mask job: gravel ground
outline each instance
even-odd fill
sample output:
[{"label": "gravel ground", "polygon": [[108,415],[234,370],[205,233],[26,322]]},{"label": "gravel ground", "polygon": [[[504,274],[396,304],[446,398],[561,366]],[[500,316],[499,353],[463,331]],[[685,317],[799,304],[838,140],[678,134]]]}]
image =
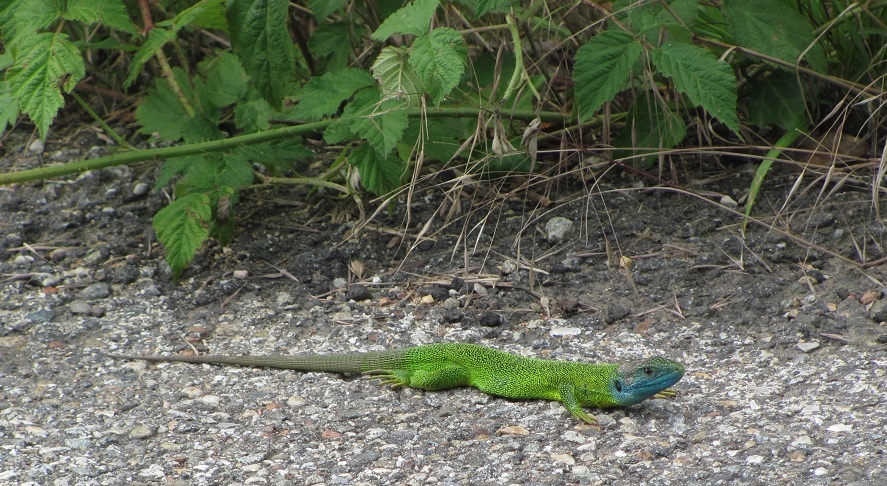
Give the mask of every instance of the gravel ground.
[{"label": "gravel ground", "polygon": [[[884,226],[868,220],[870,202],[866,193],[844,192],[801,212],[784,225],[819,245],[811,250],[774,231],[751,227],[743,240],[731,215],[697,199],[653,192],[612,192],[570,201],[571,192],[545,194],[563,203],[540,209],[516,199],[485,207],[481,196],[464,195],[463,208],[478,208],[408,254],[388,230],[402,231],[403,206],[357,238],[344,238],[354,225],[341,215],[356,212],[287,188],[247,194],[241,210],[241,231],[229,248],[207,247],[180,282],[173,282],[151,235],[149,219],[164,203],[164,195],[150,189],[155,167],[121,167],[40,183],[0,188],[0,483],[37,485],[136,484],[646,484],[885,484],[887,473],[887,312],[884,268],[858,269],[835,255],[880,257]],[[529,356],[605,362],[662,354],[683,362],[688,370],[674,399],[648,401],[627,409],[593,410],[599,425],[580,424],[557,402],[503,400],[467,388],[436,393],[380,387],[372,381],[329,374],[112,360],[104,352],[173,353],[191,346],[223,355],[375,350],[440,341],[474,342]],[[101,142],[85,134],[74,145],[48,142],[42,154],[12,149],[0,162],[3,172],[103,153]],[[415,234],[441,202],[434,189],[416,198],[409,232]],[[779,207],[789,177],[774,176],[759,207]],[[634,259],[630,274],[607,263],[606,232],[613,246]],[[548,241],[554,216],[569,220],[561,242]],[[355,259],[364,265],[362,285],[346,285]]]}]

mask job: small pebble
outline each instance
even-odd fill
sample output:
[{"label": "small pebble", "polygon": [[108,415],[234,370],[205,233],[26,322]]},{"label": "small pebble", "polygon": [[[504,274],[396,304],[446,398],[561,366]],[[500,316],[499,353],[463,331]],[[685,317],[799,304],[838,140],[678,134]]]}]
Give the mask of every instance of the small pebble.
[{"label": "small pebble", "polygon": [[132,438],[139,439],[145,439],[154,436],[155,432],[154,428],[146,425],[143,425],[135,427],[130,434]]},{"label": "small pebble", "polygon": [[345,299],[350,300],[359,301],[368,300],[372,298],[371,292],[363,285],[356,284],[349,286],[345,293]]},{"label": "small pebble", "polygon": [[42,153],[44,150],[44,145],[43,141],[39,139],[34,139],[28,147],[28,151],[34,153]]},{"label": "small pebble", "polygon": [[554,462],[559,463],[565,464],[571,466],[576,464],[575,458],[568,454],[564,454],[554,453],[550,455]]},{"label": "small pebble", "polygon": [[572,221],[563,217],[554,217],[547,222],[545,226],[545,231],[547,235],[547,241],[553,245],[561,243],[569,237],[574,232],[574,225]]},{"label": "small pebble", "polygon": [[729,195],[725,195],[721,197],[720,202],[723,206],[733,209],[735,209],[738,207],[738,203],[731,197]]},{"label": "small pebble", "polygon": [[581,334],[581,329],[576,327],[554,327],[550,332],[551,335],[556,337],[559,336],[573,336]]},{"label": "small pebble", "polygon": [[488,291],[482,284],[478,283],[474,283],[473,288],[473,292],[478,295],[484,297],[482,296],[487,296],[489,292]]},{"label": "small pebble", "polygon": [[508,259],[510,260],[506,260],[501,264],[497,267],[502,275],[509,275],[518,269],[517,263],[513,260]]},{"label": "small pebble", "polygon": [[108,297],[110,294],[110,286],[106,283],[100,282],[88,286],[78,293],[78,295],[81,299],[88,300],[99,299]]},{"label": "small pebble", "polygon": [[480,325],[488,327],[493,327],[500,326],[503,322],[502,318],[498,313],[492,312],[487,311],[482,314],[479,319]]},{"label": "small pebble", "polygon": [[87,302],[83,300],[78,299],[71,302],[67,305],[69,310],[72,314],[89,314],[91,310],[92,306]]},{"label": "small pebble", "polygon": [[812,341],[810,342],[802,342],[797,344],[797,347],[804,352],[808,353],[820,347],[820,341]]},{"label": "small pebble", "polygon": [[135,196],[142,196],[148,193],[150,189],[150,185],[144,182],[141,182],[136,184],[133,188],[132,193]]},{"label": "small pebble", "polygon": [[849,424],[835,424],[830,426],[826,429],[830,432],[853,432],[853,425]]}]

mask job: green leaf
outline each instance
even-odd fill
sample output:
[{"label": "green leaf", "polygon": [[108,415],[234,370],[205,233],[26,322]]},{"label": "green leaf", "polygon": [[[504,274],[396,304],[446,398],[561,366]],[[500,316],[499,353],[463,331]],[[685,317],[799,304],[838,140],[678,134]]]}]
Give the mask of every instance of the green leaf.
[{"label": "green leaf", "polygon": [[427,35],[417,38],[410,54],[409,61],[422,81],[434,105],[439,105],[442,99],[452,91],[458,84],[462,77],[467,59],[467,51],[461,35],[452,28],[436,28]]},{"label": "green leaf", "polygon": [[653,49],[652,56],[653,63],[662,74],[672,79],[677,89],[689,97],[691,102],[703,108],[737,134],[739,130],[737,107],[736,77],[731,67],[706,49],[687,44],[668,42],[661,47]]},{"label": "green leaf", "polygon": [[292,137],[285,139],[267,143],[255,144],[241,150],[248,150],[248,155],[250,160],[255,163],[263,165],[276,175],[283,174],[292,169],[293,162],[315,156],[314,152],[306,148],[299,137]]},{"label": "green leaf", "polygon": [[463,143],[476,128],[476,120],[465,118],[445,117],[447,118],[430,118],[426,120],[412,120],[402,136],[402,140],[397,147],[399,155],[402,160],[410,160],[413,150],[423,150],[425,160],[436,160],[447,163],[455,154]]},{"label": "green leaf", "polygon": [[124,87],[130,87],[140,73],[145,63],[153,57],[155,52],[168,42],[172,41],[176,37],[174,32],[161,28],[155,28],[150,31],[145,41],[133,57],[128,75],[124,81]]},{"label": "green leaf", "polygon": [[348,2],[348,0],[308,0],[308,8],[313,12],[318,23],[319,23],[325,20],[335,12],[342,9]]},{"label": "green leaf", "polygon": [[164,186],[172,180],[172,178],[179,174],[186,173],[189,168],[198,164],[203,164],[204,155],[192,155],[190,156],[170,158],[165,161],[155,182],[154,189],[158,189]]},{"label": "green leaf", "polygon": [[255,177],[250,159],[252,155],[246,150],[236,150],[222,155],[221,166],[217,173],[217,181],[216,186],[224,186],[238,189],[250,185],[253,181]]},{"label": "green leaf", "polygon": [[357,118],[352,125],[352,131],[358,136],[367,140],[382,158],[389,154],[401,138],[405,129],[409,123],[409,119],[405,110],[406,106],[399,101],[391,99],[382,102],[380,106],[374,113],[368,114],[363,118]]},{"label": "green leaf", "polygon": [[61,14],[59,2],[43,0],[5,0],[5,4],[0,4],[0,30],[3,40],[11,46],[19,41],[29,45],[32,40],[31,36],[57,22]]},{"label": "green leaf", "polygon": [[379,27],[371,36],[372,40],[383,41],[395,34],[403,34],[422,35],[429,31],[431,20],[439,4],[439,0],[417,0],[404,7],[396,11],[384,20]]},{"label": "green leaf", "polygon": [[[660,150],[674,147],[686,137],[687,126],[679,115],[670,109],[650,99],[651,93],[637,98],[628,112],[624,129],[613,141],[614,146],[621,148],[634,149],[617,151],[613,156],[620,158],[643,154],[654,154]],[[632,162],[638,166],[652,166],[656,159],[655,155],[649,155],[640,159],[644,163]]]},{"label": "green leaf", "polygon": [[763,128],[775,126],[788,130],[796,128],[803,128],[806,124],[806,104],[802,90],[795,74],[779,69],[764,78],[751,80],[745,90],[745,99],[750,123]]},{"label": "green leaf", "polygon": [[[188,113],[165,79],[159,78],[156,86],[150,89],[144,100],[136,110],[136,117],[141,127],[138,132],[149,134],[158,133],[164,140],[171,141],[182,139],[189,143],[222,138],[222,134],[217,125],[218,119],[218,113],[197,112],[193,118]],[[173,69],[181,87],[187,91],[183,93],[192,103],[196,101],[190,89],[186,74],[180,68]],[[207,117],[208,113],[212,118]]]},{"label": "green leaf", "polygon": [[328,126],[324,134],[324,140],[330,143],[337,143],[349,138],[355,137],[367,140],[370,144],[382,158],[387,157],[398,142],[402,139],[404,130],[409,123],[404,103],[394,99],[380,101],[381,93],[378,88],[360,91],[342,112],[342,116]]},{"label": "green leaf", "polygon": [[361,124],[361,120],[369,116],[379,108],[381,101],[381,91],[376,87],[359,91],[343,110],[341,116],[334,120],[327,128],[324,132],[324,140],[329,143],[337,143],[355,137],[361,137],[357,133],[359,124]]},{"label": "green leaf", "polygon": [[227,16],[231,32],[231,42],[235,53],[246,71],[259,91],[272,107],[279,108],[295,74],[295,67],[292,41],[286,25],[289,4],[289,0],[229,0]]},{"label": "green leaf", "polygon": [[19,113],[19,107],[17,102],[9,91],[8,87],[5,82],[0,82],[0,137],[5,133],[7,127],[13,125],[18,117]]},{"label": "green leaf", "polygon": [[699,17],[700,4],[698,0],[672,0],[669,4],[667,9],[664,8],[658,15],[662,18],[667,18],[669,22],[676,22],[683,26],[683,28],[692,30],[696,23]]},{"label": "green leaf", "polygon": [[266,130],[271,127],[271,119],[280,114],[270,106],[265,99],[257,95],[251,96],[247,100],[237,103],[234,108],[235,123],[238,128],[248,133],[253,133]]},{"label": "green leaf", "polygon": [[406,100],[410,106],[419,106],[421,102],[421,97],[425,90],[422,82],[413,68],[408,62],[407,50],[402,47],[389,46],[382,49],[371,68],[373,75],[378,81],[385,97]]},{"label": "green leaf", "polygon": [[370,145],[365,143],[353,150],[348,157],[348,162],[359,171],[361,186],[377,195],[384,195],[399,188],[402,184],[403,178],[406,173],[407,167],[400,159],[392,154],[382,157]]},{"label": "green leaf", "polygon": [[241,99],[247,92],[249,79],[236,57],[229,53],[222,53],[216,57],[211,57],[199,66],[205,77],[205,83],[201,85],[200,93],[201,97],[214,106],[221,107],[234,103]]},{"label": "green leaf", "polygon": [[304,87],[299,103],[293,111],[292,117],[313,121],[319,120],[325,116],[335,114],[338,110],[341,103],[350,98],[357,90],[376,85],[375,81],[367,71],[354,68],[348,68],[341,71],[327,73],[322,76],[310,79]]},{"label": "green leaf", "polygon": [[249,153],[243,150],[220,154],[213,154],[201,155],[190,164],[185,171],[183,176],[176,185],[175,192],[178,197],[193,193],[205,193],[214,196],[220,188],[227,187],[238,189],[251,184],[254,178]]},{"label": "green leaf", "polygon": [[182,11],[172,19],[156,24],[161,27],[170,27],[172,31],[176,32],[183,28],[188,27],[211,29],[228,30],[228,25],[225,14],[225,0],[202,0]]},{"label": "green leaf", "polygon": [[90,25],[99,22],[111,28],[133,34],[137,33],[138,29],[131,20],[123,3],[118,0],[67,0],[66,9],[61,15],[66,19],[79,21]]},{"label": "green leaf", "polygon": [[209,197],[205,194],[199,193],[193,193],[177,199],[155,214],[152,225],[157,235],[158,240],[163,244],[167,251],[166,259],[172,269],[174,279],[178,279],[182,272],[193,259],[197,249],[208,239],[211,224],[212,210]]},{"label": "green leaf", "polygon": [[63,33],[42,33],[30,36],[19,45],[20,49],[15,58],[15,65],[7,71],[7,81],[11,92],[23,112],[27,113],[38,127],[41,138],[45,139],[48,129],[59,109],[65,103],[61,91],[70,92],[85,75],[85,66],[79,50]]},{"label": "green leaf", "polygon": [[325,59],[322,66],[326,72],[341,70],[348,67],[356,39],[360,39],[363,35],[365,29],[361,26],[342,21],[333,23],[324,23],[318,26],[316,30],[308,42],[310,51],[319,59]]},{"label": "green leaf", "polygon": [[814,70],[825,74],[827,67],[824,52],[816,40],[813,27],[804,15],[794,8],[781,1],[767,0],[726,0],[723,4],[723,12],[727,19],[737,44],[793,64],[799,62],[802,54],[807,51],[804,58]]},{"label": "green leaf", "polygon": [[477,0],[473,1],[460,2],[472,9],[476,18],[480,17],[490,12],[501,13],[506,13],[513,7],[519,5],[518,0]]},{"label": "green leaf", "polygon": [[630,34],[620,31],[605,31],[591,39],[577,51],[573,75],[576,84],[575,95],[580,121],[585,121],[594,115],[604,103],[611,101],[627,84],[632,67],[642,53],[642,45]]}]

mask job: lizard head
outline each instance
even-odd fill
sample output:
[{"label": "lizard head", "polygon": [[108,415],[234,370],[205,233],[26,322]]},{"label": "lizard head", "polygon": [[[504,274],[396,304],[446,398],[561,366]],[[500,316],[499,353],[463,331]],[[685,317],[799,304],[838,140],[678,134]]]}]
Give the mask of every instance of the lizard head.
[{"label": "lizard head", "polygon": [[636,404],[659,393],[678,382],[684,374],[685,370],[680,363],[661,357],[654,357],[649,359],[625,362],[617,367],[609,384],[610,390],[615,400],[619,406],[627,406]]}]

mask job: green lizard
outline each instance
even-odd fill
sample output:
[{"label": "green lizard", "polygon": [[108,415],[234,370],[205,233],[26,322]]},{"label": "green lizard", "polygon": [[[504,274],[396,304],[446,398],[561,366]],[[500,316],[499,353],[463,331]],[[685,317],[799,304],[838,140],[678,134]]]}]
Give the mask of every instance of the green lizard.
[{"label": "green lizard", "polygon": [[680,380],[685,368],[679,363],[659,357],[619,364],[593,364],[528,358],[473,344],[439,343],[392,350],[320,355],[223,356],[217,355],[175,356],[152,356],[109,354],[112,358],[142,360],[158,362],[178,362],[259,367],[339,373],[358,373],[374,377],[396,388],[403,386],[434,391],[469,385],[491,395],[515,399],[543,399],[560,401],[573,416],[588,423],[596,422],[582,407],[604,408],[634,405],[650,397],[673,397],[676,392],[666,389]]}]

